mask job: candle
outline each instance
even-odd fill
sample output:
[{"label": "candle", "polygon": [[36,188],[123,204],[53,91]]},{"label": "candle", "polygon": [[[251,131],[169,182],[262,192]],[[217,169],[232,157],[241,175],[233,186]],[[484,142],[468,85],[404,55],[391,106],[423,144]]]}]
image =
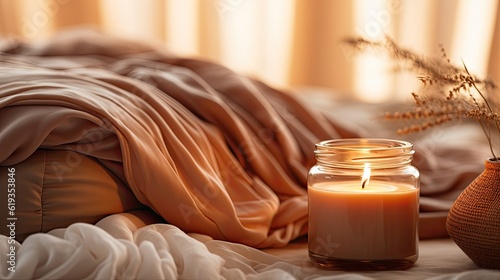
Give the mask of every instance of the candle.
[{"label": "candle", "polygon": [[309,188],[309,217],[310,221],[309,236],[309,248],[316,254],[337,258],[357,260],[393,260],[418,254],[417,240],[418,208],[419,197],[418,190],[411,185],[400,184],[396,185],[385,182],[375,182],[367,183],[363,189],[360,182],[339,182],[334,184],[318,184],[313,187]]},{"label": "candle", "polygon": [[310,169],[308,176],[309,216],[309,254],[313,262],[323,267],[338,269],[401,269],[411,267],[418,258],[419,183],[419,172],[410,164],[413,153],[412,144],[403,141],[380,139],[346,139],[325,141],[317,144],[316,154],[317,164]]}]

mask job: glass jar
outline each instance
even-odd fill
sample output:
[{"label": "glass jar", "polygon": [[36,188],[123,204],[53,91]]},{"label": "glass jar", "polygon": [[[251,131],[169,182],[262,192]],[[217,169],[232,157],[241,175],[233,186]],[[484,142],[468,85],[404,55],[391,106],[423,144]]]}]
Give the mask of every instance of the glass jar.
[{"label": "glass jar", "polygon": [[312,261],[322,267],[343,270],[369,270],[404,269],[412,266],[418,258],[419,193],[420,189],[419,172],[411,163],[414,152],[412,143],[404,141],[385,139],[355,139],[325,140],[317,144],[315,152],[317,163],[310,170],[308,176],[309,228],[308,242],[309,254]]}]

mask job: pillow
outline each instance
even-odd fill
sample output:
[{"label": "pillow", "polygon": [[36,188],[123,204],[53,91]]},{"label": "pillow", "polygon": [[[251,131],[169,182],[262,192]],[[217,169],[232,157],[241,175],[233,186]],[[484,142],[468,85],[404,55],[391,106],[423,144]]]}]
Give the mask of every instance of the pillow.
[{"label": "pillow", "polygon": [[[15,208],[11,214],[6,206],[0,212],[2,221],[14,222],[15,226],[14,232],[6,226],[0,228],[0,233],[7,236],[15,235],[16,240],[22,242],[28,235],[39,232],[46,232],[56,228],[64,228],[75,222],[96,223],[107,215],[143,208],[127,185],[116,176],[105,168],[94,158],[72,151],[49,150],[39,149],[28,158],[18,164],[11,166],[0,166],[0,196],[2,200],[2,205],[7,204],[8,194],[15,193]],[[17,218],[16,220],[7,220],[8,217]],[[14,184],[8,185],[9,178],[15,178],[9,180]]]}]

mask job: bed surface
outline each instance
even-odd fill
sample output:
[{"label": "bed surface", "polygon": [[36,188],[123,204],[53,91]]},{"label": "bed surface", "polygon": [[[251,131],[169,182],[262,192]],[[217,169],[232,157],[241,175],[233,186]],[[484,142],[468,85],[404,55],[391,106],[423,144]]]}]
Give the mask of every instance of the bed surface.
[{"label": "bed surface", "polygon": [[[329,271],[317,268],[309,260],[307,246],[307,239],[304,238],[291,243],[284,248],[278,249],[268,249],[264,251],[280,258],[299,267],[311,275],[336,276],[346,276],[349,272],[354,279],[354,275],[360,277],[355,279],[470,279],[473,275],[479,277],[487,277],[500,276],[500,272],[483,270],[476,266],[451,239],[447,238],[424,240],[419,241],[419,258],[416,263],[412,268],[402,271],[345,272],[337,271]],[[476,278],[479,279],[490,279],[488,278]]]},{"label": "bed surface", "polygon": [[[413,163],[421,172],[420,235],[420,256],[415,266],[405,271],[360,272],[325,271],[312,266],[307,256],[307,208],[306,173],[315,160],[312,150],[320,139],[356,137],[396,138],[395,125],[381,121],[375,116],[395,104],[365,104],[333,98],[335,94],[304,90],[279,91],[255,79],[241,76],[215,63],[189,58],[180,58],[94,34],[84,38],[73,34],[70,39],[63,37],[35,46],[19,43],[4,45],[5,53],[0,52],[0,168],[2,172],[24,162],[39,149],[78,152],[80,157],[91,157],[98,169],[113,175],[109,188],[115,188],[115,181],[130,189],[144,208],[137,209],[135,200],[129,208],[107,212],[95,223],[70,222],[65,226],[41,229],[24,240],[11,241],[4,227],[0,236],[0,279],[329,279],[500,279],[500,271],[480,269],[447,237],[445,222],[448,209],[459,194],[483,169],[488,150],[479,127],[472,123],[448,126],[405,138],[413,143],[416,152]],[[42,212],[45,203],[57,203],[65,199],[54,192],[50,201],[41,189],[33,199]],[[85,197],[77,196],[86,207],[98,211],[91,193]],[[15,252],[14,272],[8,269],[9,252]],[[79,210],[61,206],[57,210],[60,215]],[[64,156],[68,170],[76,172],[78,167]],[[66,190],[70,177],[59,181]],[[18,211],[31,202],[16,205]],[[22,194],[20,179],[16,195]],[[43,212],[42,219],[51,213]]]},{"label": "bed surface", "polygon": [[[46,234],[36,234],[29,237],[17,251],[18,255],[16,273],[9,273],[2,268],[0,276],[3,279],[185,279],[443,279],[499,279],[500,271],[482,269],[478,267],[448,238],[421,240],[419,246],[419,258],[412,268],[401,271],[350,272],[325,270],[315,267],[308,258],[306,237],[298,239],[281,248],[272,248],[260,250],[237,243],[215,240],[208,236],[199,234],[187,234],[176,227],[165,223],[156,223],[147,212],[139,211],[133,213],[117,214],[106,217],[95,225],[76,223],[64,229],[54,230]],[[6,249],[7,238],[0,235],[0,249],[3,253]],[[6,254],[1,254],[0,261],[6,263]]]}]

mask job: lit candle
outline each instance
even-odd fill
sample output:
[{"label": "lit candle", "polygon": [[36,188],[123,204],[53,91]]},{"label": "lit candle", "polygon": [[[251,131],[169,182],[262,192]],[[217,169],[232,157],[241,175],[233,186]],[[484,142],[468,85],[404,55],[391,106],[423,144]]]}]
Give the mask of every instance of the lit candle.
[{"label": "lit candle", "polygon": [[369,164],[365,162],[359,169],[358,177],[352,175],[355,171],[347,169],[339,171],[326,168],[321,174],[312,174],[321,179],[314,178],[310,175],[308,190],[309,200],[309,252],[313,260],[326,267],[349,268],[355,263],[365,264],[370,263],[369,268],[405,268],[414,264],[418,255],[419,190],[415,183],[407,180],[398,180],[398,175],[393,167],[382,168],[378,165],[375,176],[369,176],[373,172]]},{"label": "lit candle", "polygon": [[360,182],[346,182],[333,185],[326,184],[318,185],[309,189],[309,218],[312,225],[308,232],[314,238],[310,238],[310,249],[319,254],[348,259],[371,259],[386,260],[399,258],[417,254],[418,247],[416,247],[418,216],[418,190],[411,185],[394,185],[383,182],[367,182],[363,189]]}]

